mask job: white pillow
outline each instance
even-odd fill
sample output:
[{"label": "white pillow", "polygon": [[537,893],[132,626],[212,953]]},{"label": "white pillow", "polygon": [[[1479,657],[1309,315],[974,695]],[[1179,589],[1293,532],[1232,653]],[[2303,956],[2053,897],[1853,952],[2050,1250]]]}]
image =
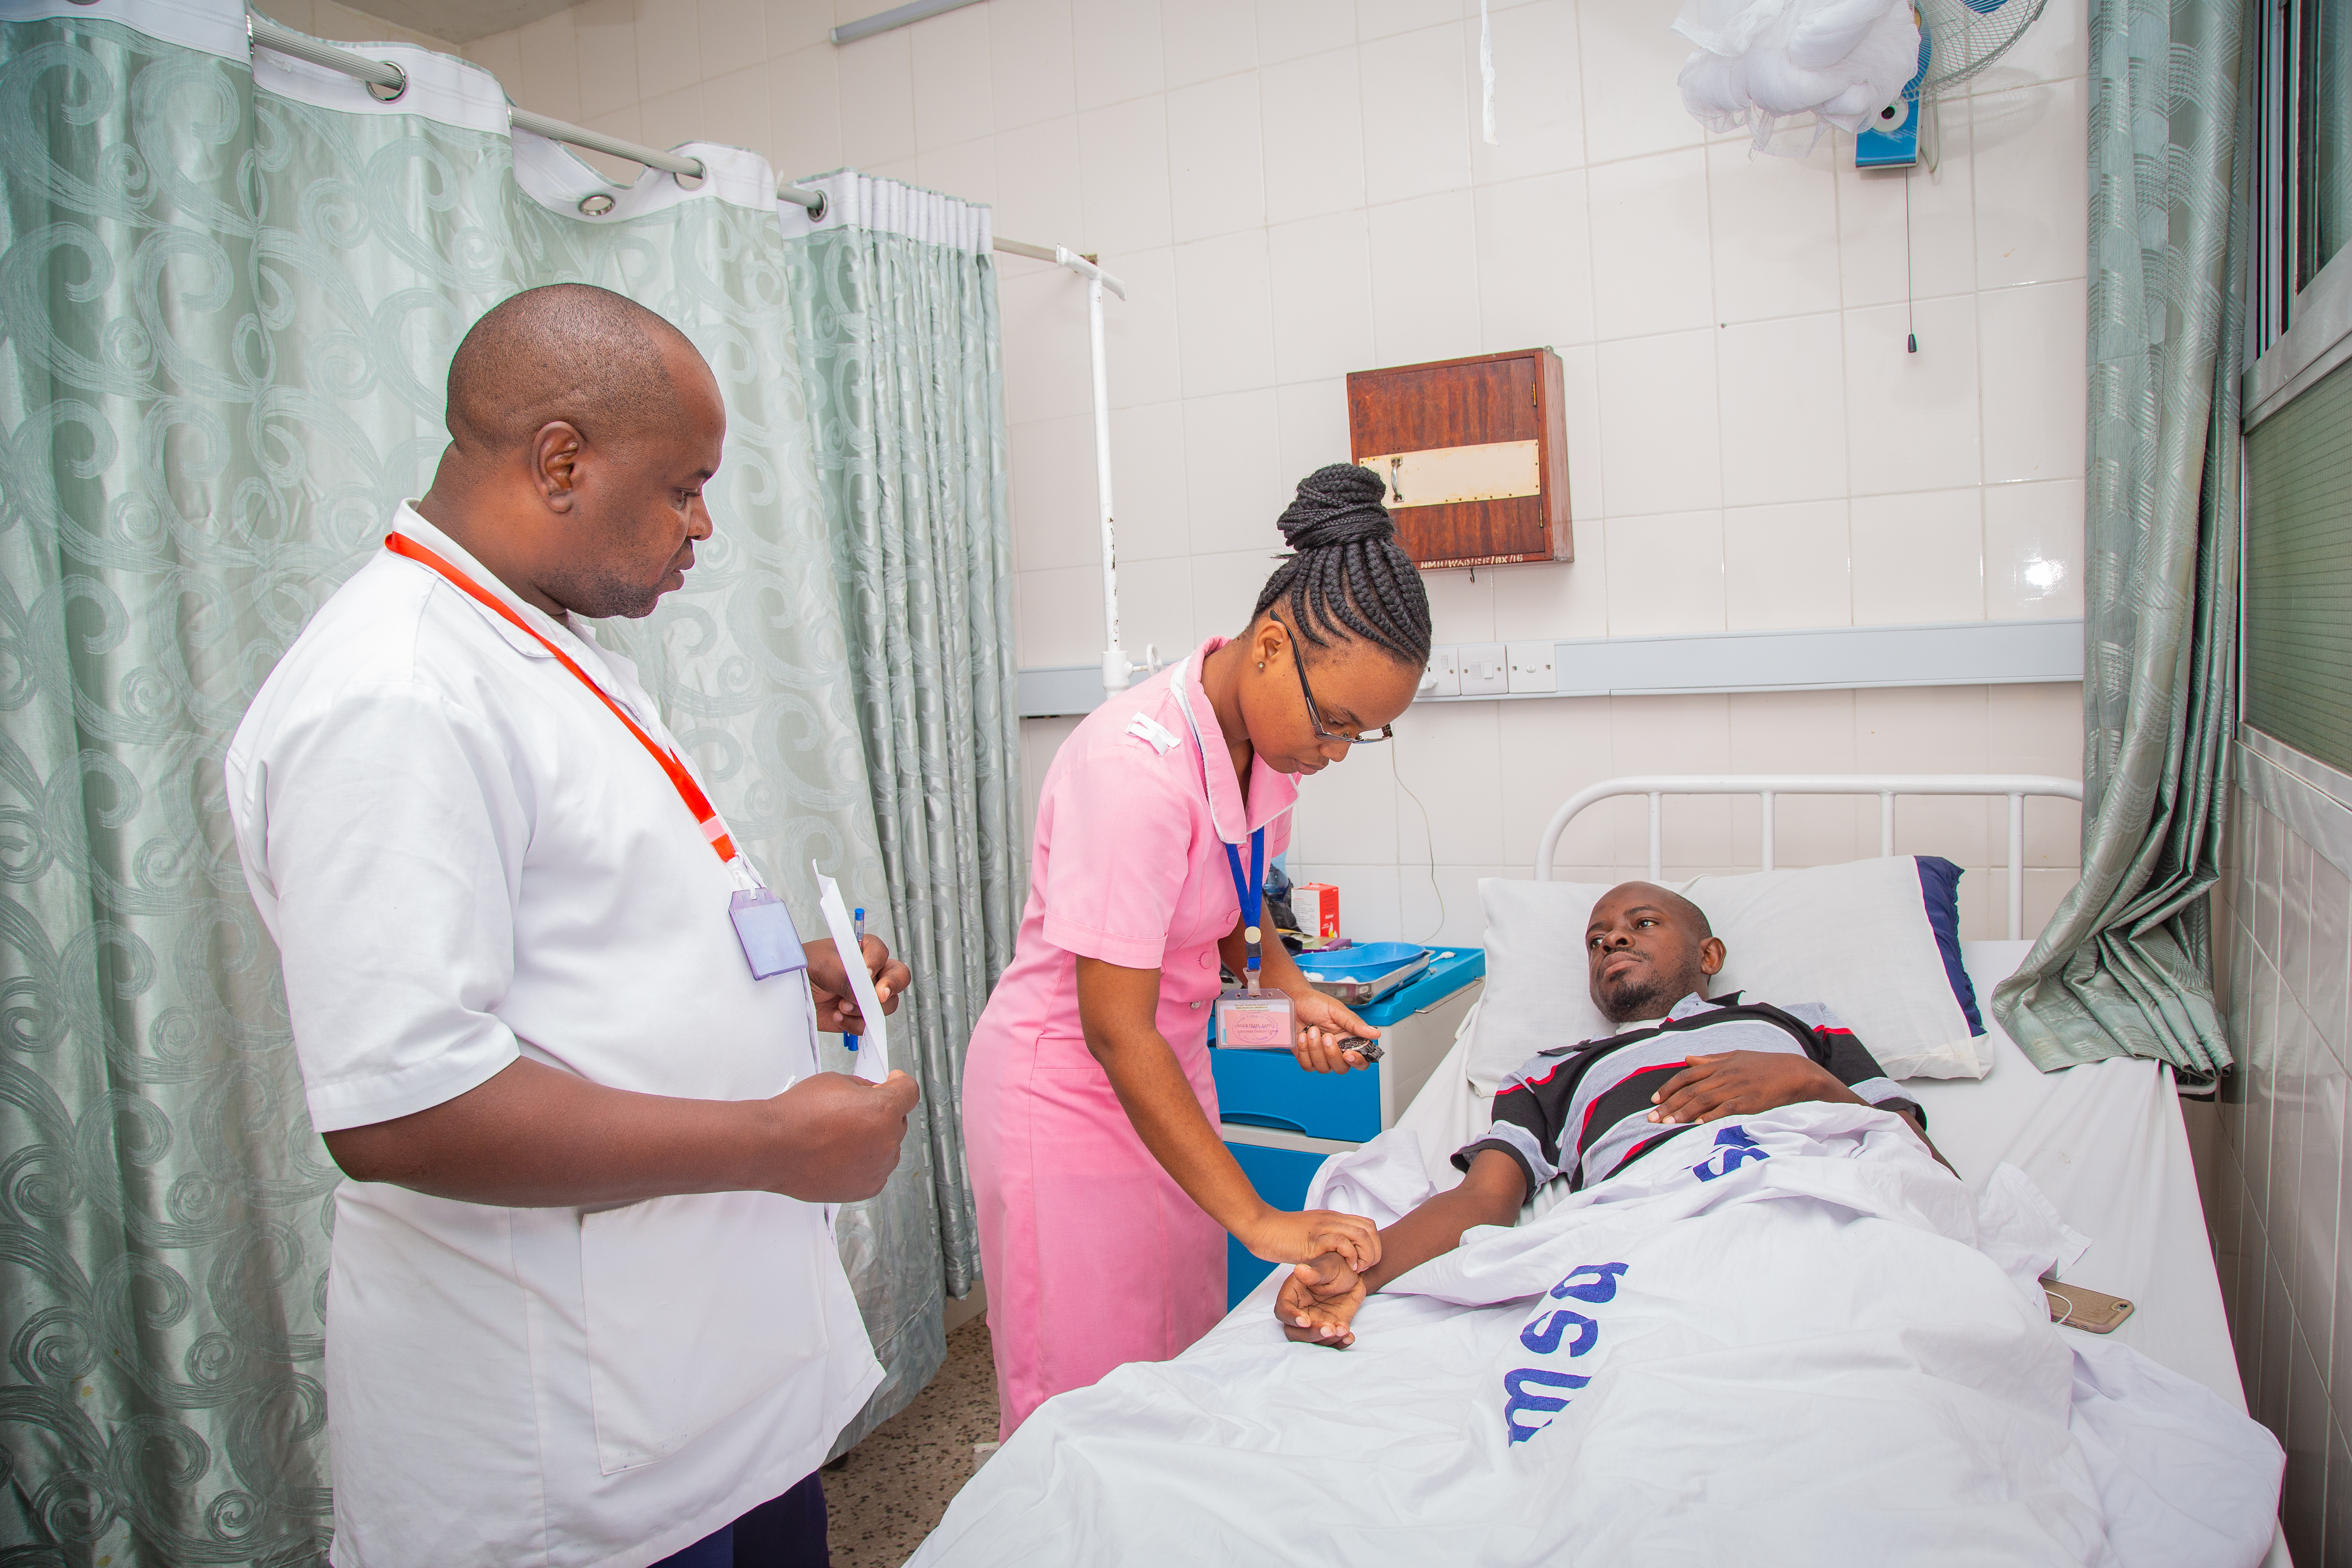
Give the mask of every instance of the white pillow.
[{"label": "white pillow", "polygon": [[[1900,856],[1832,866],[1664,883],[1698,904],[1727,947],[1727,966],[1709,986],[1715,995],[1742,989],[1753,1001],[1823,1004],[1849,1025],[1891,1078],[1980,1078],[1990,1068],[1990,1037],[1975,1037],[1953,992],[1925,907],[1916,859]],[[1473,1085],[1487,1093],[1541,1049],[1615,1032],[1591,999],[1583,938],[1592,906],[1612,885],[1482,879],[1479,885],[1486,914],[1486,975],[1466,1066]]]}]

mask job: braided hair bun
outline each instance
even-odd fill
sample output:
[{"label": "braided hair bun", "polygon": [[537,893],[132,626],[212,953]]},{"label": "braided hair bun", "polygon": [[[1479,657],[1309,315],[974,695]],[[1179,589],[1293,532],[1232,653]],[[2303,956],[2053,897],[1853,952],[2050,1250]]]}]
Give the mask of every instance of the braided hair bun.
[{"label": "braided hair bun", "polygon": [[1277,520],[1277,526],[1293,550],[1303,551],[1392,538],[1396,530],[1383,502],[1387,487],[1373,471],[1354,464],[1332,464],[1318,469],[1297,484],[1296,498]]},{"label": "braided hair bun", "polygon": [[1394,524],[1382,502],[1387,487],[1376,474],[1355,464],[1334,464],[1319,468],[1299,482],[1295,499],[1276,522],[1294,552],[1268,579],[1252,618],[1286,602],[1289,625],[1310,647],[1322,647],[1359,638],[1372,642],[1401,661],[1418,668],[1428,660],[1432,635],[1428,603],[1417,567],[1396,541]]}]

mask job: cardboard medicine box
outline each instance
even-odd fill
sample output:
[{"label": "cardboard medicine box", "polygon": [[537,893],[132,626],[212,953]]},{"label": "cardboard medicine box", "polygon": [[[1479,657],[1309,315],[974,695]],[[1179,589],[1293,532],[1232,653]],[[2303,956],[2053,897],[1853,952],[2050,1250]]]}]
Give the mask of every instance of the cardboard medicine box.
[{"label": "cardboard medicine box", "polygon": [[1337,940],[1340,933],[1339,890],[1335,886],[1316,882],[1294,884],[1291,899],[1292,911],[1299,922],[1301,933],[1310,943],[1318,945]]}]

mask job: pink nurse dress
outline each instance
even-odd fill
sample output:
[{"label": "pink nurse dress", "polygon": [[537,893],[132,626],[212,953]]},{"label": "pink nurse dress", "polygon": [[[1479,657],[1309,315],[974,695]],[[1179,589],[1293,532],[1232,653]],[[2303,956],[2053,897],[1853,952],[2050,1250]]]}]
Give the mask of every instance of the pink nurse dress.
[{"label": "pink nurse dress", "polygon": [[993,991],[971,1039],[961,1103],[1004,1437],[1053,1394],[1090,1384],[1124,1362],[1171,1358],[1206,1333],[1225,1310],[1225,1232],[1187,1196],[1146,1148],[1083,1037],[1075,984],[1076,956],[1161,972],[1157,1022],[1213,1126],[1219,1117],[1205,1036],[1219,987],[1218,940],[1234,929],[1240,910],[1224,846],[1238,843],[1246,868],[1250,832],[1265,826],[1267,859],[1286,849],[1297,779],[1255,761],[1245,802],[1199,676],[1203,659],[1228,639],[1213,637],[1181,662],[1100,706],[1065,742],[1044,781],[1034,835],[1031,887],[1013,960]]}]

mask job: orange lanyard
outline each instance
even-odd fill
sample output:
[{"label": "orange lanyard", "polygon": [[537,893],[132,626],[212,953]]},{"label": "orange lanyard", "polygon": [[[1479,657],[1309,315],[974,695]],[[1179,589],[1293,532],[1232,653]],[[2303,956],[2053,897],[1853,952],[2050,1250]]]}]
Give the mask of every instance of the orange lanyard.
[{"label": "orange lanyard", "polygon": [[660,746],[571,658],[530,625],[510,607],[431,550],[395,531],[386,536],[386,550],[425,566],[540,643],[562,667],[586,686],[639,742],[664,770],[722,862],[733,863],[737,853],[722,820],[677,753]]}]

